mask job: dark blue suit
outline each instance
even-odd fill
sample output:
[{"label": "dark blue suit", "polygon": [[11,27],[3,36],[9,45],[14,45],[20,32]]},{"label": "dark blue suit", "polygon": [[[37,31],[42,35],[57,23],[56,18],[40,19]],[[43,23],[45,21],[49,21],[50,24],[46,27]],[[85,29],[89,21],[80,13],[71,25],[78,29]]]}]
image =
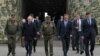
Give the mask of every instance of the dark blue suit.
[{"label": "dark blue suit", "polygon": [[83,28],[84,26],[83,30],[85,39],[84,37],[85,49],[86,56],[90,56],[89,53],[89,41],[90,43],[91,47],[90,51],[92,56],[93,54],[95,43],[95,38],[98,33],[97,24],[95,19],[91,19],[91,24],[89,23],[87,19],[85,19],[83,23]]},{"label": "dark blue suit", "polygon": [[72,28],[71,30],[72,26],[72,23],[69,21],[67,21],[66,27],[63,20],[62,22],[59,23],[58,28],[58,33],[61,38],[63,47],[64,55],[65,56],[67,56],[67,53],[69,49],[70,37],[72,30],[71,32]]},{"label": "dark blue suit", "polygon": [[58,20],[57,25],[57,30],[59,36],[59,29],[60,23],[64,20],[59,19],[61,20]]}]

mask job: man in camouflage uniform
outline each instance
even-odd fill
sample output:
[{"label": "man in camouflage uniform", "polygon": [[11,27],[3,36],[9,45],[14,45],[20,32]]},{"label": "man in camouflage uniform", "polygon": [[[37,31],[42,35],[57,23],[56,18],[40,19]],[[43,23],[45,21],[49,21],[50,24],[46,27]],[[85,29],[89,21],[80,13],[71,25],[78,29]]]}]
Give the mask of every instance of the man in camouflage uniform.
[{"label": "man in camouflage uniform", "polygon": [[[46,56],[53,56],[53,39],[55,32],[55,26],[53,22],[51,21],[51,17],[49,16],[48,15],[43,23],[42,28],[42,32],[44,39],[45,51]],[[49,51],[48,49],[49,46]],[[50,52],[50,53],[49,54],[49,52]]]},{"label": "man in camouflage uniform", "polygon": [[5,30],[5,34],[7,35],[8,40],[7,44],[8,42],[8,52],[7,56],[11,55],[9,54],[12,53],[12,56],[15,56],[15,52],[16,44],[16,35],[18,34],[19,28],[19,24],[17,20],[15,19],[15,15],[11,15],[11,17],[12,18],[8,19]]}]

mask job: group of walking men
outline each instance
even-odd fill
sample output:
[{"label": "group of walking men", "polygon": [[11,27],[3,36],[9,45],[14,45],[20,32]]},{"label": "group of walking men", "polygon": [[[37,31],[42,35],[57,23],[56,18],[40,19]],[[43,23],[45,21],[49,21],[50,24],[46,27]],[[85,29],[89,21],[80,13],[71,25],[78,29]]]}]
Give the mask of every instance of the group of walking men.
[{"label": "group of walking men", "polygon": [[[44,38],[45,55],[48,56],[53,56],[53,40],[55,36],[56,35],[57,35],[59,39],[60,39],[62,43],[63,53],[64,56],[68,56],[67,54],[69,49],[70,43],[70,38],[72,41],[72,50],[78,51],[76,52],[82,54],[85,52],[86,56],[94,56],[94,53],[93,53],[95,45],[95,39],[96,35],[98,35],[97,23],[96,22],[95,18],[92,18],[92,17],[91,13],[87,12],[86,14],[86,18],[85,19],[81,19],[80,14],[77,13],[75,16],[75,20],[74,18],[73,21],[71,21],[68,14],[63,14],[65,15],[60,17],[62,18],[57,22],[57,26],[56,27],[53,21],[51,21],[51,17],[50,16],[46,16],[45,19],[46,20],[42,23],[38,20],[38,16],[37,19],[33,17],[35,16],[32,14],[29,15],[26,20],[22,20],[22,21],[21,25],[18,20],[15,17],[15,15],[11,15],[11,17],[12,18],[8,19],[5,30],[5,34],[7,35],[8,39],[8,52],[7,56],[9,56],[11,52],[12,54],[12,56],[15,56],[16,40],[16,36],[21,35],[23,37],[25,45],[26,52],[26,56],[31,56],[32,54],[32,45],[34,45],[34,52],[36,51],[35,49],[37,41],[37,40],[40,36]],[[91,47],[90,49],[88,48]],[[90,47],[89,45],[90,43]]]}]

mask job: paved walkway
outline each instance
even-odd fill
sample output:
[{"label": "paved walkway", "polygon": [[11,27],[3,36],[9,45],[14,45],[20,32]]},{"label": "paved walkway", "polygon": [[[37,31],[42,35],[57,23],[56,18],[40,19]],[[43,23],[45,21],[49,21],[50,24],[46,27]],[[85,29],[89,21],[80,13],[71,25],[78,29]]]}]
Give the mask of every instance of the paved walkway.
[{"label": "paved walkway", "polygon": [[[38,46],[37,48],[37,52],[35,54],[34,52],[32,56],[45,56],[44,49],[44,47],[42,46]],[[26,53],[24,48],[21,47],[17,45],[16,50],[16,56],[25,56],[25,52]],[[59,45],[59,47],[55,46],[54,49],[54,56],[63,56],[62,49]],[[0,45],[0,56],[7,56],[7,46],[5,45]],[[86,56],[84,54],[82,55],[76,54],[76,52],[71,50],[71,47],[68,53],[68,56]],[[94,56],[100,56],[100,46],[96,46],[94,53]]]}]

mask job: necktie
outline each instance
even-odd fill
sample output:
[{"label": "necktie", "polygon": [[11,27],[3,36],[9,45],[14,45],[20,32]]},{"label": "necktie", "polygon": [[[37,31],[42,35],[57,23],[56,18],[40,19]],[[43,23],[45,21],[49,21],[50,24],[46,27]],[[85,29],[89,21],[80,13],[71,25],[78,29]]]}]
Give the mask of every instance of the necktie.
[{"label": "necktie", "polygon": [[88,19],[88,24],[91,25],[91,24],[90,20],[92,19]]}]

